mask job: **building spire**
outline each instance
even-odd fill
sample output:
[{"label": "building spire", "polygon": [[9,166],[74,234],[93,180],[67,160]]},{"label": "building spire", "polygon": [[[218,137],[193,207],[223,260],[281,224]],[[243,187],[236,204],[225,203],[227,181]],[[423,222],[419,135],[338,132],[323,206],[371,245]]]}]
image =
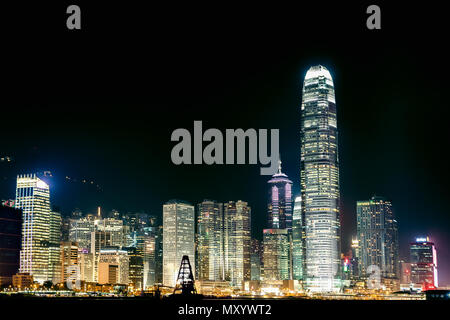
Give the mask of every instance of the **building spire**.
[{"label": "building spire", "polygon": [[282,165],[281,158],[280,154],[279,153],[278,164],[278,174],[281,174],[282,173],[281,168],[281,163]]}]

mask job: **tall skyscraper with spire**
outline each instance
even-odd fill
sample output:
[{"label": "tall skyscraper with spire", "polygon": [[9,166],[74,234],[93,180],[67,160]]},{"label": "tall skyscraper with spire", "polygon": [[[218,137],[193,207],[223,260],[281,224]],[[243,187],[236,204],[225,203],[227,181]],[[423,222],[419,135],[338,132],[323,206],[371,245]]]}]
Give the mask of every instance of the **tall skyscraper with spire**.
[{"label": "tall skyscraper with spire", "polygon": [[269,186],[268,213],[267,229],[288,229],[289,233],[292,229],[292,181],[288,179],[288,176],[281,171],[281,160],[279,160],[278,172],[274,174],[268,182]]},{"label": "tall skyscraper with spire", "polygon": [[302,96],[301,115],[301,158],[300,169],[301,197],[302,201],[301,206],[302,214],[305,218],[305,259],[306,289],[315,292],[335,292],[340,290],[340,219],[339,204],[340,198],[339,179],[338,144],[337,117],[334,87],[334,83],[329,71],[324,66],[313,66],[307,71],[304,81]]},{"label": "tall skyscraper with spire", "polygon": [[286,174],[282,173],[280,157],[278,164],[278,172],[274,174],[268,182],[269,186],[268,203],[267,229],[263,229],[263,261],[264,267],[263,280],[287,280],[291,278],[292,262],[292,182]]}]

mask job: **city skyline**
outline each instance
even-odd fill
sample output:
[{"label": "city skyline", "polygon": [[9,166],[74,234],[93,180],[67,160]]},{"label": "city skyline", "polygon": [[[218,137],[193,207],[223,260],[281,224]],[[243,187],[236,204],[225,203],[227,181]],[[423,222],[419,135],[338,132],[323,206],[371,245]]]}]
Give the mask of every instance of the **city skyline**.
[{"label": "city skyline", "polygon": [[[65,6],[34,4],[27,12],[30,19],[25,19],[20,8],[11,8],[9,17],[12,23],[23,21],[6,38],[7,44],[4,73],[5,85],[1,95],[2,119],[0,146],[0,194],[2,198],[13,198],[17,174],[51,171],[53,177],[47,177],[52,190],[52,202],[65,216],[78,206],[83,212],[95,213],[99,205],[105,213],[115,209],[121,212],[149,212],[161,217],[163,203],[172,198],[179,198],[195,204],[206,198],[221,202],[242,198],[253,208],[252,236],[261,240],[266,217],[267,179],[258,175],[258,165],[226,166],[174,166],[170,160],[171,133],[178,128],[191,128],[193,121],[202,121],[205,128],[253,128],[280,129],[280,151],[283,161],[283,170],[293,182],[293,195],[299,195],[298,162],[301,92],[305,74],[311,66],[320,64],[329,69],[334,80],[337,108],[341,205],[342,251],[350,250],[352,237],[356,235],[356,201],[380,194],[392,201],[399,224],[400,259],[409,258],[408,244],[419,235],[432,235],[438,249],[450,242],[446,201],[450,188],[446,182],[450,176],[441,155],[448,143],[447,120],[449,112],[446,96],[449,68],[444,42],[432,38],[446,28],[444,21],[436,18],[443,10],[386,4],[382,5],[382,30],[368,30],[365,23],[367,5],[339,4],[334,5],[308,4],[301,10],[268,10],[267,16],[231,9],[229,13],[238,18],[231,26],[228,20],[198,16],[198,24],[182,15],[176,17],[163,11],[149,22],[146,14],[130,8],[128,23],[112,26],[105,32],[105,15],[96,14],[95,4],[84,4],[86,28],[78,32],[68,32],[64,22]],[[450,266],[450,252],[440,250],[440,264]],[[450,272],[441,269],[440,283],[450,283]],[[122,15],[124,7],[110,7],[111,14]],[[411,23],[413,16],[417,22],[430,17],[427,23]],[[159,21],[167,26],[163,33],[159,26]],[[266,24],[274,18],[279,24]]]},{"label": "city skyline", "polygon": [[[50,185],[55,185],[61,187],[59,191],[58,188],[54,189],[56,193],[73,189],[77,190],[80,197],[78,198],[80,203],[85,202],[85,197],[80,195],[86,194],[86,190],[89,195],[86,197],[92,199],[87,201],[91,203],[88,207],[90,206],[95,208],[99,205],[108,208],[109,201],[102,199],[101,201],[97,200],[92,200],[94,194],[94,199],[98,194],[99,198],[104,198],[104,194],[112,190],[99,191],[99,182],[97,178],[92,178],[95,174],[91,176],[91,179],[85,178],[81,175],[78,179],[78,182],[74,183],[74,179],[67,176],[61,176],[60,170],[52,171],[47,171],[48,176],[46,178]],[[351,239],[356,233],[355,225],[352,221],[356,220],[356,204],[350,204],[344,200],[344,204],[342,213],[344,221],[343,226],[346,233],[342,240],[343,242],[343,252],[350,248],[349,246]],[[405,236],[401,237],[400,243],[404,244],[404,243],[412,241],[419,233],[424,234],[432,234],[438,239],[434,241],[439,244],[439,237],[443,236],[442,232],[434,232],[428,228],[426,230],[406,231],[410,234],[405,240]],[[255,231],[264,228],[264,223],[261,218],[264,214],[262,213],[256,218],[251,221],[257,220],[253,222],[252,231],[252,236],[258,239],[262,239],[262,236],[259,232]],[[218,201],[223,201],[224,199],[220,199],[217,195],[210,192],[204,192],[208,195],[202,196],[196,196],[196,198],[189,196],[183,197],[179,196],[179,198],[187,199],[187,201],[194,203],[198,203],[201,199],[210,198],[218,199]],[[7,167],[6,173],[14,170],[17,164],[21,163],[20,158],[11,157],[9,158],[4,158],[5,160],[2,165]],[[140,208],[142,210],[134,210],[136,211],[145,211],[153,213],[161,217],[160,209],[155,209],[155,202],[150,205],[153,209]],[[408,248],[404,245],[400,245],[401,250],[400,254],[401,258],[406,258],[408,254]],[[290,152],[288,157],[284,157],[284,162],[288,164],[288,167],[292,167],[293,160],[294,158]],[[212,167],[207,167],[202,167],[205,171],[210,172],[216,171],[216,169],[223,172],[227,172],[230,170],[228,169],[223,170]],[[253,200],[249,200],[253,206],[259,207],[258,211],[261,212],[261,201],[255,201],[253,197]],[[61,200],[53,201],[53,204],[64,207],[64,196],[61,196]],[[297,195],[299,188],[297,181],[294,181],[293,188],[293,193]],[[241,198],[243,199],[252,198],[252,195],[246,198],[243,196],[236,196],[235,192],[233,197],[227,196],[225,199],[235,198]],[[400,216],[405,213],[398,209],[399,200],[395,200],[397,211]],[[119,210],[123,212],[131,211],[135,211],[132,209],[128,210],[128,209],[122,210],[127,207],[123,205],[119,206]],[[281,151],[286,150],[286,143],[282,138],[280,141],[282,146]],[[67,214],[75,208],[67,209],[71,207],[65,207],[64,213]],[[256,167],[247,166],[254,175]],[[381,193],[389,196],[389,192],[381,192],[376,189],[374,193]],[[239,172],[243,172],[243,167],[232,168]],[[400,233],[405,235],[405,228],[400,227]],[[448,281],[448,276],[444,274],[442,278],[444,281]],[[366,194],[358,198],[368,197],[371,194]],[[254,176],[255,181],[261,180],[261,178]],[[405,219],[401,219],[401,225],[406,222]],[[117,208],[117,206],[112,206],[111,204],[110,209]],[[21,168],[22,173],[28,172]],[[352,235],[349,234],[348,230],[352,230]],[[179,168],[174,168],[174,170],[179,172]],[[291,172],[288,176],[295,176]],[[260,185],[259,181],[254,184]],[[81,204],[76,207],[83,207]],[[186,169],[190,170],[188,167],[183,167]],[[159,201],[155,201],[157,206]],[[100,183],[102,186],[106,183]],[[385,188],[376,188],[382,190]],[[230,191],[224,192],[230,194]],[[447,263],[445,259],[444,257],[444,263]],[[195,173],[199,173],[197,169]],[[67,189],[68,185],[71,189]],[[167,197],[172,199],[172,196]],[[446,272],[445,270],[439,272]],[[204,173],[200,173],[202,176]],[[3,181],[9,181],[7,179]],[[181,192],[185,194],[185,191]],[[344,198],[345,200],[345,192],[344,194]],[[46,169],[51,169],[47,167]],[[85,204],[84,208],[86,208]]]},{"label": "city skyline", "polygon": [[[333,79],[329,70],[321,65],[310,66],[305,75],[300,108],[300,193],[296,196],[292,191],[294,183],[282,172],[281,159],[278,159],[278,170],[267,180],[268,190],[266,221],[262,233],[261,248],[251,235],[262,231],[252,229],[252,210],[246,201],[228,201],[204,200],[194,205],[184,200],[171,200],[163,203],[161,254],[157,249],[157,234],[154,223],[146,213],[121,213],[113,208],[106,217],[99,206],[95,214],[84,215],[77,209],[71,213],[73,219],[63,222],[60,209],[51,205],[49,181],[53,179],[52,171],[17,176],[16,197],[4,204],[23,210],[22,247],[20,254],[20,267],[14,277],[32,275],[34,280],[42,284],[48,282],[55,284],[72,279],[74,265],[78,270],[77,276],[85,283],[133,285],[137,289],[144,290],[157,284],[157,277],[163,286],[175,288],[177,284],[177,265],[179,261],[192,261],[189,266],[202,287],[215,286],[229,286],[235,290],[252,287],[255,291],[253,280],[260,282],[262,292],[279,292],[283,287],[276,281],[290,281],[289,289],[321,293],[338,293],[363,281],[368,289],[372,289],[371,274],[375,269],[381,274],[375,287],[393,291],[403,288],[438,288],[438,270],[436,246],[427,238],[416,238],[416,243],[411,243],[410,258],[406,263],[399,258],[398,224],[391,201],[379,196],[356,202],[356,238],[352,236],[352,249],[348,256],[341,248],[341,211],[336,98]],[[93,180],[82,179],[80,183],[98,187]],[[4,162],[11,163],[12,157],[2,157]],[[409,283],[400,283],[408,275]],[[162,268],[157,270],[159,256]],[[66,175],[65,180],[73,180]]]},{"label": "city skyline", "polygon": [[[50,211],[50,188],[34,174],[17,175],[17,207],[23,206],[23,219],[28,222],[23,225],[24,243],[30,243],[21,250],[33,252],[29,257],[21,253],[20,268],[14,277],[32,274],[34,280],[44,285],[48,282],[56,284],[73,279],[73,266],[78,269],[77,278],[85,283],[89,279],[98,285],[124,284],[132,283],[135,288],[141,290],[157,285],[158,272],[156,266],[157,256],[155,238],[151,244],[152,258],[148,259],[145,248],[140,249],[133,232],[149,231],[155,236],[154,217],[144,214],[121,214],[114,210],[104,217],[99,206],[96,215],[91,214],[83,215],[78,211],[74,211],[69,222],[69,230],[65,233],[71,242],[63,238],[64,225],[58,212]],[[293,265],[292,231],[288,228],[263,229],[262,259],[261,276],[257,281],[270,286],[263,289],[273,293],[278,281],[295,279],[292,268],[301,268],[302,290],[326,293],[339,292],[349,286],[351,282],[367,279],[375,266],[380,272],[382,288],[420,289],[436,289],[438,285],[438,262],[435,245],[428,236],[416,238],[410,249],[411,258],[405,273],[403,271],[405,262],[398,259],[397,226],[392,210],[392,203],[381,196],[374,196],[370,200],[357,202],[358,218],[357,250],[351,254],[350,277],[344,275],[349,269],[349,259],[343,254],[339,261],[344,273],[337,273],[338,290],[328,286],[319,289],[308,282],[307,255],[299,259],[305,261],[307,265]],[[164,286],[174,288],[177,272],[176,261],[191,257],[193,270],[201,286],[210,286],[216,283],[224,289],[226,281],[235,290],[251,283],[254,268],[251,256],[255,250],[250,234],[251,208],[243,201],[229,201],[224,205],[210,199],[198,204],[197,214],[194,213],[194,206],[182,200],[170,200],[164,204],[164,218],[161,225],[164,232],[162,263],[164,267],[159,272]],[[48,231],[29,232],[41,237],[46,236],[45,240],[28,241],[28,225],[35,226],[35,220],[40,223],[35,227]],[[145,286],[147,269],[144,259],[152,264],[153,280]],[[305,238],[297,233],[297,238],[307,245],[308,232],[305,224]],[[294,212],[297,220],[301,203],[297,196]],[[1,208],[13,209],[16,205],[10,202]],[[82,245],[86,238],[85,233],[90,233],[90,243]],[[281,168],[268,182],[281,175]],[[411,283],[399,282],[407,276]],[[42,226],[42,213],[48,216]],[[48,256],[43,266],[42,255]],[[2,226],[8,228],[8,218]],[[284,174],[284,182],[291,183]],[[211,263],[209,261],[214,255],[216,260]],[[268,209],[269,217],[272,210],[269,204]],[[55,224],[53,216],[60,220]],[[63,260],[71,260],[73,264],[68,263]],[[94,257],[86,261],[88,255]],[[195,227],[195,215],[198,220]],[[270,227],[273,221],[268,221]],[[401,265],[402,273],[398,271]]]},{"label": "city skyline", "polygon": [[47,312],[49,318],[61,320],[79,309],[81,318],[95,314],[109,316],[217,319],[239,317],[288,319],[297,314],[318,314],[336,318],[336,309],[355,315],[360,307],[379,317],[398,314],[412,318],[425,309],[447,313],[450,290],[450,216],[447,203],[450,175],[445,155],[450,139],[448,128],[450,105],[447,97],[450,69],[447,45],[448,19],[444,4],[350,2],[252,3],[110,3],[79,2],[10,2],[2,6],[3,39],[0,109],[0,302],[28,318]]}]

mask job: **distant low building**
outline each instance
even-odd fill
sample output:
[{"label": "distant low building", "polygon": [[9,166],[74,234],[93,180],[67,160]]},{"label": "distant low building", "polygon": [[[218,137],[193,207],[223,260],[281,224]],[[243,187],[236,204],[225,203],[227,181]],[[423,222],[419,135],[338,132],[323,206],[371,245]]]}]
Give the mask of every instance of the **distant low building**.
[{"label": "distant low building", "polygon": [[98,271],[98,284],[118,284],[129,285],[129,257],[127,251],[113,248],[110,249],[104,249],[100,250],[99,256]]},{"label": "distant low building", "polygon": [[78,253],[80,270],[81,277],[81,281],[84,281],[88,283],[92,283],[95,282],[96,277],[95,272],[95,254],[93,253],[89,253],[88,249],[79,249]]},{"label": "distant low building", "polygon": [[401,270],[400,277],[400,283],[403,285],[409,285],[411,282],[411,263],[406,262],[402,261],[400,264],[400,272]]},{"label": "distant low building", "polygon": [[426,300],[450,300],[450,290],[429,290],[425,292],[426,296]]},{"label": "distant low building", "polygon": [[14,275],[13,274],[12,279],[13,286],[14,288],[23,289],[30,288],[33,284],[34,283],[33,276],[27,273],[18,273]]},{"label": "distant low building", "polygon": [[61,277],[60,275],[61,282],[66,282],[70,275],[74,274],[79,267],[78,246],[76,242],[64,241],[60,245],[61,251],[61,259],[60,257],[61,265]]},{"label": "distant low building", "polygon": [[199,280],[195,281],[196,288],[198,292],[199,293],[204,295],[227,296],[231,295],[233,291],[228,281],[220,281],[202,280]]}]

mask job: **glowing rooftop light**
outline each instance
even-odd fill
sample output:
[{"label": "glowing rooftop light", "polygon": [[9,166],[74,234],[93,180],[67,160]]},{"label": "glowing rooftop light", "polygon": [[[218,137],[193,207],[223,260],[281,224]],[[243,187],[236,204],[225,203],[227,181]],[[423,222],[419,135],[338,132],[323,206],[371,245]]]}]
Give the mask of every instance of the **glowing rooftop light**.
[{"label": "glowing rooftop light", "polygon": [[332,78],[330,72],[324,67],[320,65],[316,66],[314,66],[309,69],[306,74],[305,79],[306,80],[307,80],[320,77],[324,77],[329,80],[332,81]]},{"label": "glowing rooftop light", "polygon": [[48,188],[48,186],[44,181],[40,180],[38,180],[36,184],[37,187],[40,188],[44,189]]}]

